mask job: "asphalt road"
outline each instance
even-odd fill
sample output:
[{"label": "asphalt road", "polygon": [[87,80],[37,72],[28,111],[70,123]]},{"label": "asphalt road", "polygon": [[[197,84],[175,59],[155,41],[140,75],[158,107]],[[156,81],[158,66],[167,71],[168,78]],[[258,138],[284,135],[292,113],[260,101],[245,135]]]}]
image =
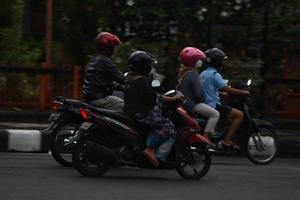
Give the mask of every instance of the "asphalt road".
[{"label": "asphalt road", "polygon": [[198,181],[190,181],[182,179],[174,170],[155,170],[131,168],[113,169],[102,177],[96,178],[90,178],[81,176],[75,169],[63,167],[56,163],[49,154],[0,153],[0,200],[93,200],[116,200],[120,199],[129,200],[178,200],[193,199],[224,200],[228,199],[233,200],[243,199],[268,200],[295,200],[300,198],[300,158],[278,158],[273,164],[266,166],[258,166],[251,163],[245,158],[235,157],[213,157],[213,163],[209,172],[204,178]]}]

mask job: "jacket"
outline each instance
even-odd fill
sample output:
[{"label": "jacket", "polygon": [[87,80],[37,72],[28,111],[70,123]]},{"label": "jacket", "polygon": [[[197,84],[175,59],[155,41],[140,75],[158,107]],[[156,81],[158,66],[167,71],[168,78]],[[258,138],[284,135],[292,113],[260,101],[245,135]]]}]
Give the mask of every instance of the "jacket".
[{"label": "jacket", "polygon": [[124,94],[124,101],[125,105],[124,108],[125,112],[133,115],[136,113],[144,113],[144,114],[153,109],[154,109],[154,107],[157,103],[158,94],[152,89],[146,76],[138,73],[132,72],[130,72],[127,76],[127,81],[129,84],[125,87]]},{"label": "jacket", "polygon": [[178,88],[183,94],[185,96],[186,100],[185,105],[188,109],[192,110],[198,103],[203,103],[204,101],[201,92],[201,87],[200,80],[198,76],[199,75],[195,73],[190,70],[191,71],[184,72],[186,73],[182,75],[180,81],[179,79],[180,84]]},{"label": "jacket", "polygon": [[122,84],[125,83],[125,78],[121,71],[118,70],[116,66],[111,59],[104,55],[100,53],[96,53],[90,60],[86,66],[83,84],[83,93],[86,101],[89,102],[111,95],[113,91],[113,81],[117,82]]}]

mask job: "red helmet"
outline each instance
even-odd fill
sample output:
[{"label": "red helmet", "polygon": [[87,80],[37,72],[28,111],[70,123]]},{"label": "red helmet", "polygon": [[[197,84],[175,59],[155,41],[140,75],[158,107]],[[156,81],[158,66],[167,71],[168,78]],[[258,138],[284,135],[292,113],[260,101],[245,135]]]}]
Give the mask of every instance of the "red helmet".
[{"label": "red helmet", "polygon": [[200,50],[198,48],[192,47],[185,47],[180,53],[180,59],[182,63],[185,67],[192,68],[196,67],[196,65],[197,61],[201,60],[201,61],[205,59],[206,57],[204,53]]},{"label": "red helmet", "polygon": [[97,49],[102,51],[109,57],[113,55],[114,51],[114,47],[121,44],[121,42],[119,38],[115,35],[112,34],[108,32],[100,32],[95,39],[95,42]]}]

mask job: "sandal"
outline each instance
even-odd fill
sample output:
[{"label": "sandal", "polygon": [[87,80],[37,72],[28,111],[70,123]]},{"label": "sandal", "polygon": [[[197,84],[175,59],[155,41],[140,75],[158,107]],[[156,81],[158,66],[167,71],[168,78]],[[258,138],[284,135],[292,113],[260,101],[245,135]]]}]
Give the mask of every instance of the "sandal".
[{"label": "sandal", "polygon": [[145,156],[150,162],[156,166],[160,165],[159,164],[159,161],[158,161],[153,153],[148,150],[150,149],[145,149],[143,152],[143,153]]},{"label": "sandal", "polygon": [[240,146],[232,142],[233,143],[225,143],[223,140],[221,143],[224,148],[225,146],[225,149],[230,149],[239,150],[242,148]]}]

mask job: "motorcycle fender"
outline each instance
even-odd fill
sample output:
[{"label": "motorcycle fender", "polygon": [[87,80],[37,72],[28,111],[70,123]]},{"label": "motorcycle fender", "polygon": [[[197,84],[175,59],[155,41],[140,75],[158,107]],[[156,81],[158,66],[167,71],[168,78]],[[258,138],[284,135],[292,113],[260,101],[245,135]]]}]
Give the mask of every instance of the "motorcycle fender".
[{"label": "motorcycle fender", "polygon": [[62,112],[54,112],[53,114],[52,112],[48,119],[48,123],[49,123],[48,127],[42,130],[42,133],[47,136],[51,136],[53,132],[59,125],[58,121],[62,118],[63,114]]},{"label": "motorcycle fender", "polygon": [[253,119],[253,121],[256,125],[258,127],[266,127],[273,128],[274,126],[272,123],[264,120],[257,119]]},{"label": "motorcycle fender", "polygon": [[48,121],[49,123],[54,122],[58,120],[59,120],[59,119],[62,115],[64,113],[60,112],[54,112],[53,114],[52,112],[48,119]]},{"label": "motorcycle fender", "polygon": [[188,139],[188,143],[191,144],[201,143],[210,144],[210,141],[206,139],[206,138],[199,134],[195,134],[191,135]]},{"label": "motorcycle fender", "polygon": [[93,123],[89,122],[84,122],[80,127],[73,137],[66,143],[66,146],[73,143],[74,144],[76,144],[79,140],[85,136],[87,136],[89,132],[88,130],[94,125]]}]

